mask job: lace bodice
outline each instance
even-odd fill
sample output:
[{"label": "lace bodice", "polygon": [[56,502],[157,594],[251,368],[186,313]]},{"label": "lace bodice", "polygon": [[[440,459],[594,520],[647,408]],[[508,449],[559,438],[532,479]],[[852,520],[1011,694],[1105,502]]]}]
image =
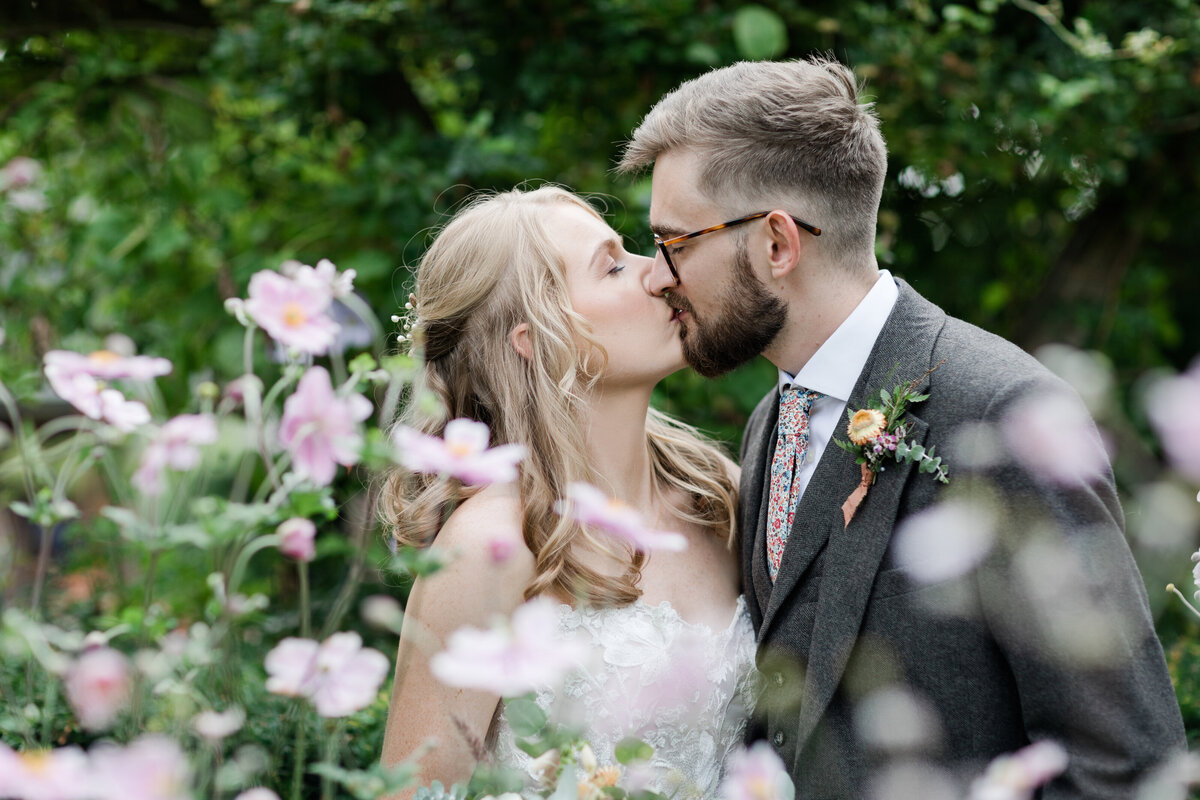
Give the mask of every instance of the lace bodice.
[{"label": "lace bodice", "polygon": [[[577,609],[564,604],[559,607],[560,633],[587,642],[592,657],[559,686],[539,689],[536,700],[551,719],[583,731],[600,765],[615,765],[614,748],[624,737],[638,737],[655,749],[649,767],[640,770],[639,782],[648,781],[644,787],[682,800],[715,797],[726,757],[742,742],[755,691],[754,634],[744,600],[739,597],[730,626],[720,631],[684,621],[667,601],[653,606],[638,601],[624,607]],[[527,773],[532,759],[516,747],[513,732],[501,712],[496,721],[494,753],[497,763]]]}]

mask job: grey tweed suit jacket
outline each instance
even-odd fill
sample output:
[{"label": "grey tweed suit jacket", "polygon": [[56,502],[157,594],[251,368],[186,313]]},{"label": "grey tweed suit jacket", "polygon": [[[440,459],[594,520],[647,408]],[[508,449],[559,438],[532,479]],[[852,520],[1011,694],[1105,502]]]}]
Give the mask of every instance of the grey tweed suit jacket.
[{"label": "grey tweed suit jacket", "polygon": [[[909,409],[909,438],[945,454],[952,473],[949,488],[908,464],[887,464],[847,528],[839,508],[861,479],[852,455],[831,444],[824,451],[799,506],[775,584],[767,576],[764,540],[779,391],[764,396],[748,423],[742,447],[740,522],[743,584],[758,640],[764,688],[752,737],[770,741],[792,774],[799,800],[868,797],[896,764],[908,764],[910,776],[966,782],[994,757],[1042,739],[1055,739],[1069,751],[1067,772],[1042,790],[1045,798],[1126,798],[1149,769],[1185,746],[1181,717],[1149,611],[1144,585],[1123,536],[1123,517],[1111,474],[1082,488],[1048,486],[1012,460],[951,446],[963,425],[999,422],[1016,399],[1033,392],[1070,390],[1037,361],[1010,343],[953,318],[898,279],[899,297],[849,400],[848,409],[862,408],[866,399],[945,362],[925,380],[929,399]],[[903,520],[957,491],[988,500],[998,521],[995,545],[982,563],[967,576],[930,585],[916,584],[894,558],[893,532]],[[884,689],[901,689],[922,714],[873,721],[864,700]]]}]

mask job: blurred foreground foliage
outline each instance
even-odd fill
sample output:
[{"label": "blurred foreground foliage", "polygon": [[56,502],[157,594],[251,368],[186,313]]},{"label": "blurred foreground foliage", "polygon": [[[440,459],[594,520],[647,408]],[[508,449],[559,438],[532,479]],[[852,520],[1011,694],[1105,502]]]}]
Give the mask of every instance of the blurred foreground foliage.
[{"label": "blurred foreground foliage", "polygon": [[[1148,369],[1185,366],[1200,350],[1200,317],[1190,308],[1200,292],[1200,273],[1192,268],[1200,161],[1200,7],[1191,0],[1133,3],[981,0],[969,5],[922,0],[743,4],[673,0],[591,0],[577,3],[396,0],[45,0],[0,7],[0,164],[23,155],[43,164],[41,208],[0,205],[0,377],[31,404],[49,398],[33,371],[49,348],[93,350],[114,332],[130,336],[140,351],[171,358],[176,372],[163,382],[168,407],[180,407],[200,380],[226,381],[240,374],[242,336],[222,310],[221,299],[242,295],[251,274],[292,257],[310,264],[325,256],[358,273],[357,286],[385,322],[409,293],[409,271],[438,225],[472,192],[546,179],[601,196],[613,223],[648,253],[648,179],[630,183],[609,174],[620,143],[659,96],[686,78],[742,58],[794,57],[827,50],[856,67],[880,113],[891,153],[878,238],[879,261],[946,309],[1031,349],[1059,341],[1106,354],[1126,395]],[[735,444],[749,410],[774,378],[762,360],[716,382],[680,372],[661,387],[660,405]],[[1137,414],[1119,433],[1118,473],[1131,497],[1131,529],[1154,517],[1133,486],[1158,460],[1140,438]],[[1159,576],[1183,582],[1177,562],[1138,553],[1159,610]],[[1159,624],[1168,640],[1200,635],[1172,609]],[[1196,650],[1176,647],[1171,663],[1179,676],[1200,670]],[[1200,718],[1200,701],[1187,694],[1189,720]]]}]

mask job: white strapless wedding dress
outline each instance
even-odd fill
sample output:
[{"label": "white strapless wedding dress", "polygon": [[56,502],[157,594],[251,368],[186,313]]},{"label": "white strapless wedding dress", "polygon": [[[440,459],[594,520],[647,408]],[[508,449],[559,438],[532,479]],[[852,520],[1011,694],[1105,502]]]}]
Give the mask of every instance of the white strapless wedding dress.
[{"label": "white strapless wedding dress", "polygon": [[[639,601],[623,607],[577,609],[564,604],[559,607],[559,631],[587,643],[591,656],[585,666],[571,674],[560,686],[539,689],[536,702],[555,721],[583,731],[601,766],[615,765],[614,748],[624,737],[638,737],[654,749],[653,759],[639,771],[644,787],[681,800],[716,797],[726,758],[741,745],[756,691],[754,632],[743,598],[738,599],[731,623],[722,631],[684,621],[667,601],[651,606]],[[513,768],[527,775],[532,759],[516,747],[513,731],[502,713],[496,719],[494,754],[497,764]]]}]

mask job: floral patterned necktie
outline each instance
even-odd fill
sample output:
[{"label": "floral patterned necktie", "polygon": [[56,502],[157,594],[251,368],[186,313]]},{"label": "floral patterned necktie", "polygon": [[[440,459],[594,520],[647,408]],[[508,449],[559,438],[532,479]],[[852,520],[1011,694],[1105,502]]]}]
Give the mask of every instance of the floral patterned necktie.
[{"label": "floral patterned necktie", "polygon": [[809,417],[813,402],[822,394],[793,385],[788,387],[781,393],[778,423],[778,440],[771,466],[767,534],[767,558],[769,575],[773,583],[777,575],[788,536],[792,529],[799,498],[799,482],[794,479],[800,465],[804,463],[809,443]]}]

